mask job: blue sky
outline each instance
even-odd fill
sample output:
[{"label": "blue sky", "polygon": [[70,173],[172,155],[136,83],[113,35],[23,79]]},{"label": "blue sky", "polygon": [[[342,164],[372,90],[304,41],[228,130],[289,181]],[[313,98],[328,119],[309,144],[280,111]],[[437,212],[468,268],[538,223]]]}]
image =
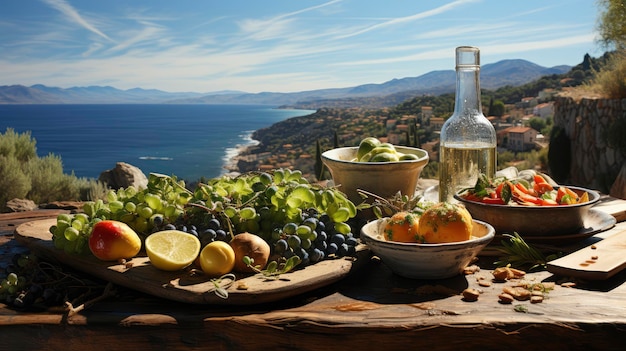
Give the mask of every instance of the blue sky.
[{"label": "blue sky", "polygon": [[482,65],[506,59],[525,59],[545,67],[579,64],[586,52],[595,58],[605,52],[596,42],[597,3],[592,0],[443,0],[421,1],[395,0],[197,0],[105,0],[5,0],[0,7],[0,85],[22,84],[26,85],[41,84],[66,88],[76,86],[107,85],[122,89],[138,87],[176,92],[188,91],[207,92],[226,90],[288,92],[347,87],[370,83],[381,83],[396,78],[413,77],[435,70],[454,69],[454,47],[468,45],[480,47]]}]

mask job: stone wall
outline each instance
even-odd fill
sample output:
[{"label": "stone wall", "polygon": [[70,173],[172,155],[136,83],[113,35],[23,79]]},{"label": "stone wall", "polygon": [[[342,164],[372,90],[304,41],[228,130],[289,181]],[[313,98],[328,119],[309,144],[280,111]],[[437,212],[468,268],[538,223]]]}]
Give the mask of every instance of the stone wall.
[{"label": "stone wall", "polygon": [[568,184],[592,188],[608,194],[622,168],[626,166],[626,152],[607,146],[606,137],[606,132],[618,118],[626,118],[626,99],[610,99],[584,98],[577,100],[567,96],[560,96],[555,99],[554,126],[563,127],[570,140],[571,146],[571,164]]}]

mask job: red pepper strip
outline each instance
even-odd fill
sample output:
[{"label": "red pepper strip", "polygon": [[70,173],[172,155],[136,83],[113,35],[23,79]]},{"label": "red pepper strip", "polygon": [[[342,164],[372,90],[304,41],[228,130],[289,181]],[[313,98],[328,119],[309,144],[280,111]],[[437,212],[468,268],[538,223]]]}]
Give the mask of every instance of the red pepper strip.
[{"label": "red pepper strip", "polygon": [[477,197],[474,193],[470,192],[466,192],[466,193],[462,195],[462,197],[469,201],[478,202],[482,202],[482,198]]},{"label": "red pepper strip", "polygon": [[495,192],[498,198],[502,198],[502,189],[504,185],[504,182],[502,182],[496,187]]},{"label": "red pepper strip", "polygon": [[548,183],[539,183],[541,184],[535,183],[533,186],[533,188],[537,194],[541,195],[548,192],[552,191],[555,189]]},{"label": "red pepper strip", "polygon": [[541,206],[558,206],[558,203],[554,200],[550,199],[546,199],[540,198],[541,202]]},{"label": "red pepper strip", "polygon": [[535,193],[533,189],[529,189],[521,183],[517,183],[516,182],[515,187],[524,193],[530,195],[534,197],[536,197],[537,194]]},{"label": "red pepper strip", "polygon": [[[540,205],[542,199],[538,198],[523,191],[522,189],[526,189],[523,185],[519,186],[521,187],[515,186],[511,188],[512,194],[513,199],[517,202],[520,203],[531,203],[536,205]],[[519,182],[518,184],[515,185],[519,185]]]},{"label": "red pepper strip", "polygon": [[499,197],[494,198],[490,197],[486,197],[482,199],[482,202],[486,204],[493,204],[504,205],[504,202],[502,198],[497,198]]},{"label": "red pepper strip", "polygon": [[539,195],[543,194],[550,191],[554,190],[553,186],[546,181],[545,178],[540,175],[535,175],[534,178],[533,188],[535,192]]}]

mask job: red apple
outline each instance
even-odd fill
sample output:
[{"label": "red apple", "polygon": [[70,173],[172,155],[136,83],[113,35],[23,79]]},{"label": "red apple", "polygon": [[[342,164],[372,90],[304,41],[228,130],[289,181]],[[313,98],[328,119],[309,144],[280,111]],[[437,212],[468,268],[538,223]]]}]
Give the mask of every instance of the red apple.
[{"label": "red apple", "polygon": [[94,255],[101,260],[108,261],[115,261],[121,259],[128,259],[137,255],[141,248],[141,240],[135,231],[126,224],[122,222],[113,220],[103,220],[94,225],[89,241],[89,248]]}]

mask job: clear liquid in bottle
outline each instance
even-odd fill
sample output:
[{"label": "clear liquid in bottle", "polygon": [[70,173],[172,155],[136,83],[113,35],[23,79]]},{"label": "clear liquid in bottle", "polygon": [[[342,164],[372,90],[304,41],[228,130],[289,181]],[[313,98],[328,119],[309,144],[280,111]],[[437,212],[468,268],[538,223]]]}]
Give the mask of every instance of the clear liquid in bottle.
[{"label": "clear liquid in bottle", "polygon": [[444,194],[446,201],[452,202],[452,195],[463,189],[473,187],[476,183],[479,174],[495,174],[496,154],[496,149],[489,144],[473,143],[465,145],[461,144],[458,145],[452,144],[440,147],[440,156],[448,161],[444,163],[440,163],[440,182],[439,186],[440,192]]},{"label": "clear liquid in bottle", "polygon": [[456,202],[453,197],[455,193],[462,189],[474,186],[480,173],[492,178],[495,174],[497,161],[495,129],[489,120],[483,115],[480,98],[479,72],[480,68],[478,48],[464,46],[456,48],[456,86],[455,107],[453,115],[447,119],[442,128],[440,137],[439,168],[439,201],[444,202]]}]

